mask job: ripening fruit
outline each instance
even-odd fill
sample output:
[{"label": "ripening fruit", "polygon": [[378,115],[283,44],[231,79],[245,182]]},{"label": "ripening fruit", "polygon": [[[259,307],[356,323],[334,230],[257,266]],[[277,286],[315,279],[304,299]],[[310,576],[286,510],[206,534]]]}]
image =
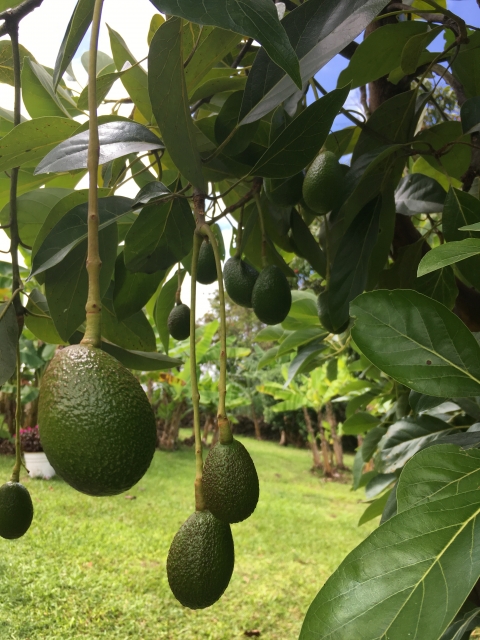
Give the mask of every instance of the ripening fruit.
[{"label": "ripening fruit", "polygon": [[170,313],[167,320],[167,324],[170,335],[176,340],[182,340],[187,339],[190,335],[190,309],[187,305],[180,303],[175,306]]},{"label": "ripening fruit", "polygon": [[213,283],[217,280],[217,274],[215,258],[213,247],[208,240],[204,239],[200,248],[198,259],[196,280],[200,283],[205,285]]},{"label": "ripening fruit", "polygon": [[279,178],[269,178],[265,179],[264,184],[265,194],[272,204],[282,207],[294,206],[302,199],[302,188],[304,180],[304,173],[301,172],[287,179]]},{"label": "ripening fruit", "polygon": [[228,586],[234,567],[234,544],[229,524],[222,522],[213,516],[208,510],[194,512],[183,524],[175,536],[170,547],[167,560],[167,574],[170,587],[174,595],[181,604],[192,609],[200,609],[208,607],[215,603],[222,595]]},{"label": "ripening fruit", "polygon": [[21,483],[9,481],[0,487],[0,536],[6,539],[16,539],[22,537],[28,530],[31,524],[33,517],[33,504],[29,492]]},{"label": "ripening fruit", "polygon": [[270,265],[263,269],[259,275],[253,289],[252,296],[252,305],[255,313],[259,320],[269,325],[274,325],[282,322],[287,316],[290,310],[292,300],[291,291],[286,277],[277,265]]},{"label": "ripening fruit", "polygon": [[152,408],[138,380],[117,360],[100,349],[80,344],[69,346],[57,352],[45,371],[41,383],[38,414],[40,437],[46,454],[56,471],[66,482],[79,491],[94,496],[105,496],[118,494],[129,489],[142,478],[149,466],[154,454],[156,443],[156,424]]},{"label": "ripening fruit", "polygon": [[336,334],[340,334],[346,331],[349,325],[350,320],[348,318],[341,326],[336,326],[332,321],[330,314],[328,303],[328,289],[320,293],[317,299],[317,305],[319,318],[320,322],[325,329],[331,333]]},{"label": "ripening fruit", "polygon": [[259,481],[253,460],[244,445],[234,438],[231,443],[225,444],[218,442],[209,452],[205,461],[202,481],[203,493],[207,509],[218,519],[230,523],[235,523],[247,519],[255,510],[259,497]]},{"label": "ripening fruit", "polygon": [[308,207],[319,215],[325,215],[340,205],[343,195],[343,172],[335,154],[329,151],[325,151],[319,153],[307,171],[303,185],[303,199]]},{"label": "ripening fruit", "polygon": [[238,305],[249,308],[252,308],[252,294],[255,283],[259,275],[258,271],[240,258],[232,257],[224,265],[223,273],[225,288],[230,298]]}]

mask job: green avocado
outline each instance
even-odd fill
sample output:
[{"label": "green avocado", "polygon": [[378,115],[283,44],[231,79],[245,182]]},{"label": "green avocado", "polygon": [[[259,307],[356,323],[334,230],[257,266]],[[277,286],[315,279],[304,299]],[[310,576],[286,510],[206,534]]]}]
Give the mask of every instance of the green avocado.
[{"label": "green avocado", "polygon": [[154,454],[156,443],[156,422],[151,406],[138,380],[114,358],[100,349],[80,344],[69,346],[57,352],[44,373],[40,390],[38,414],[40,438],[47,457],[58,474],[75,489],[89,495],[98,496],[116,495],[129,489],[140,480],[147,470]]},{"label": "green avocado", "polygon": [[318,154],[308,170],[303,183],[303,199],[308,208],[320,215],[324,215],[328,213],[339,206],[342,200],[344,188],[343,170],[335,155],[331,151],[326,151]]},{"label": "green avocado", "polygon": [[167,324],[170,335],[176,340],[186,340],[190,335],[190,309],[187,305],[180,303],[175,306],[170,313],[167,320]]},{"label": "green avocado", "polygon": [[249,308],[252,308],[252,294],[254,286],[259,274],[257,270],[239,258],[233,257],[228,259],[224,266],[223,273],[225,288],[229,296],[237,305]]},{"label": "green avocado", "polygon": [[6,539],[16,539],[21,537],[26,533],[30,526],[33,518],[33,504],[29,492],[21,483],[9,481],[0,487],[0,536]]},{"label": "green avocado", "polygon": [[304,180],[304,173],[301,172],[287,179],[279,178],[269,178],[265,179],[264,184],[265,194],[272,204],[282,207],[286,207],[295,205],[302,199],[302,188]]},{"label": "green avocado", "polygon": [[209,452],[205,461],[202,481],[203,493],[207,509],[218,519],[230,523],[235,523],[247,519],[255,510],[259,497],[259,481],[253,460],[244,445],[234,438],[231,443],[225,444],[218,442]]},{"label": "green avocado", "polygon": [[287,280],[280,268],[275,265],[270,265],[263,269],[257,279],[252,294],[252,305],[255,313],[259,320],[269,325],[274,325],[282,322],[287,316],[291,307],[292,298],[290,288]]},{"label": "green avocado", "polygon": [[331,333],[336,334],[340,334],[346,331],[350,322],[349,317],[341,326],[336,326],[331,319],[328,303],[328,289],[320,293],[317,299],[317,304],[318,314],[320,322],[325,329]]},{"label": "green avocado", "polygon": [[215,258],[213,247],[209,241],[205,239],[202,243],[199,253],[197,267],[197,273],[196,280],[200,283],[206,285],[213,283],[217,280],[217,274]]},{"label": "green avocado", "polygon": [[172,541],[167,559],[167,575],[170,587],[174,595],[181,604],[192,609],[201,609],[211,606],[220,598],[228,586],[234,567],[234,545],[230,526],[214,517],[208,510],[194,512],[182,525]]}]

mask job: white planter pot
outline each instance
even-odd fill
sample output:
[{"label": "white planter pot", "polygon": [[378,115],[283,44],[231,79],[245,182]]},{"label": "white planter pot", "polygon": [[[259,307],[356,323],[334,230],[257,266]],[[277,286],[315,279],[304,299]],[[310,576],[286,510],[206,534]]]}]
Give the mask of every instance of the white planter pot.
[{"label": "white planter pot", "polygon": [[39,477],[37,478],[49,479],[55,476],[55,471],[49,462],[45,453],[43,452],[24,452],[25,465],[29,472],[29,476],[32,478]]}]

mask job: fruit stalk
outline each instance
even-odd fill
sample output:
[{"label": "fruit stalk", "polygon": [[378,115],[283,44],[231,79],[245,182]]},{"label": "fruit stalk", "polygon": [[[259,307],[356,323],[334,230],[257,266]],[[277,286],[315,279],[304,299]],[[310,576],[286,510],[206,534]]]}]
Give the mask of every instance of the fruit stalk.
[{"label": "fruit stalk", "polygon": [[99,230],[98,197],[97,187],[100,147],[99,143],[96,86],[97,54],[100,24],[103,5],[103,0],[96,0],[94,7],[89,55],[88,105],[89,109],[89,141],[87,162],[89,177],[88,217],[88,249],[86,266],[88,275],[88,296],[86,306],[86,328],[84,337],[81,342],[90,346],[99,347],[101,343],[101,309],[100,276],[101,263],[99,251]]},{"label": "fruit stalk", "polygon": [[244,209],[244,205],[242,205],[239,218],[237,234],[236,243],[236,251],[234,257],[237,258],[241,258],[242,250],[243,228]]},{"label": "fruit stalk", "polygon": [[21,421],[21,372],[20,346],[17,340],[16,349],[16,398],[15,421],[15,463],[12,471],[11,482],[19,483],[21,465],[22,463],[21,456],[20,425]]},{"label": "fruit stalk", "polygon": [[226,390],[227,368],[226,318],[225,307],[225,298],[220,254],[215,236],[208,224],[204,224],[200,230],[202,234],[208,237],[214,252],[217,273],[220,307],[220,371],[218,387],[219,394],[219,398],[217,419],[219,430],[219,436],[221,444],[228,444],[232,442],[233,438],[229,422],[226,413]]},{"label": "fruit stalk", "polygon": [[265,267],[267,266],[266,248],[266,237],[264,220],[263,213],[260,196],[258,191],[254,192],[254,196],[258,212],[261,231],[262,241],[261,249],[262,259],[262,266]]}]

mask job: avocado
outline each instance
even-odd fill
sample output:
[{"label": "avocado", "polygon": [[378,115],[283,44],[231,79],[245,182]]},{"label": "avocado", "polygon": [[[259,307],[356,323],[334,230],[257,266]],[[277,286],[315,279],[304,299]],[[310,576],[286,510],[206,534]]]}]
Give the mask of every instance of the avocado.
[{"label": "avocado", "polygon": [[350,322],[349,318],[339,326],[336,326],[332,321],[328,304],[328,289],[319,294],[317,301],[318,314],[320,322],[325,329],[331,333],[336,334],[340,334],[346,331]]},{"label": "avocado", "polygon": [[21,483],[10,481],[0,486],[0,536],[6,539],[16,539],[22,537],[28,530],[32,522],[34,510],[31,498],[29,492]]},{"label": "avocado", "polygon": [[176,340],[186,340],[190,335],[190,308],[186,305],[182,303],[175,305],[167,318],[167,324],[170,335]]},{"label": "avocado", "polygon": [[198,259],[196,280],[200,283],[206,285],[213,283],[217,280],[217,272],[214,251],[210,242],[205,238],[200,248]]},{"label": "avocado", "polygon": [[232,301],[238,305],[248,308],[252,308],[252,294],[254,286],[259,274],[257,270],[241,259],[236,257],[231,257],[226,262],[224,266],[223,273],[225,288]]},{"label": "avocado", "polygon": [[302,188],[304,180],[304,173],[301,172],[287,179],[279,178],[269,178],[265,179],[264,184],[265,194],[272,204],[282,207],[286,207],[296,205],[302,199]]},{"label": "avocado", "polygon": [[282,322],[287,316],[291,307],[292,298],[290,288],[287,280],[280,268],[275,265],[271,265],[264,268],[259,275],[254,286],[252,294],[252,305],[255,313],[259,320],[269,325],[274,325]]},{"label": "avocado", "polygon": [[39,432],[44,451],[58,474],[75,489],[92,496],[116,495],[129,489],[138,482],[147,470],[154,454],[156,443],[156,422],[151,406],[138,380],[114,358],[100,349],[78,343],[57,351],[44,373],[41,384],[38,410]]},{"label": "avocado", "polygon": [[194,512],[182,525],[172,541],[167,559],[167,575],[170,587],[174,595],[181,604],[192,609],[201,609],[211,606],[220,598],[228,586],[234,567],[234,545],[230,526],[214,517],[208,510]]},{"label": "avocado", "polygon": [[344,186],[343,170],[335,155],[329,151],[325,151],[318,154],[308,170],[303,183],[303,199],[308,208],[320,215],[325,215],[339,206],[343,198]]},{"label": "avocado", "polygon": [[244,445],[234,438],[231,443],[225,444],[218,442],[211,448],[205,461],[202,481],[203,493],[207,509],[218,519],[230,523],[235,523],[247,519],[255,510],[259,497],[259,481],[253,460]]}]

